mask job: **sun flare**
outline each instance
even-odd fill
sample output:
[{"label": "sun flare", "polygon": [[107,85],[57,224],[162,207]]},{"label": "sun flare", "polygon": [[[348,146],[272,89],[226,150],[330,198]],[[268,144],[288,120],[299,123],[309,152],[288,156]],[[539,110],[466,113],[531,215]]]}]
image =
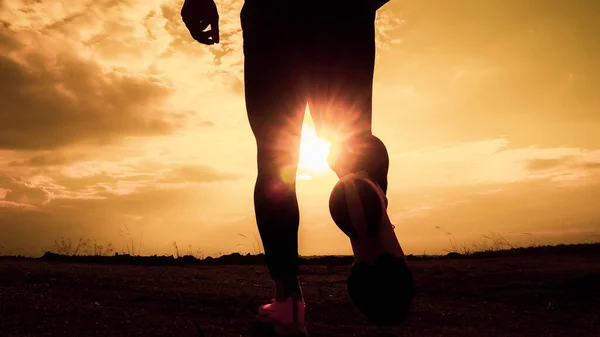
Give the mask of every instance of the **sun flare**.
[{"label": "sun flare", "polygon": [[331,144],[328,142],[318,137],[314,128],[310,125],[305,123],[302,129],[302,137],[300,146],[299,169],[314,173],[323,172],[329,169],[327,162],[327,157],[329,153]]}]

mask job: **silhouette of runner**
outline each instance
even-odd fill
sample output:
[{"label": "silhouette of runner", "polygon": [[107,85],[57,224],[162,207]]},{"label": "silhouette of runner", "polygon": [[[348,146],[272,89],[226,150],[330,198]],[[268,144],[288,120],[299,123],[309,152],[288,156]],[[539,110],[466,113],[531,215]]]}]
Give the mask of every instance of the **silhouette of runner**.
[{"label": "silhouette of runner", "polygon": [[[318,135],[332,142],[329,165],[340,178],[352,173],[363,172],[362,190],[371,188],[359,196],[367,204],[377,202],[375,220],[372,230],[378,231],[376,245],[360,245],[361,232],[351,227],[356,225],[349,220],[334,216],[337,225],[350,236],[356,259],[373,263],[384,253],[397,257],[404,257],[387,216],[385,195],[389,162],[386,146],[372,134],[372,91],[375,54],[375,12],[390,0],[246,0],[240,14],[243,34],[245,99],[248,119],[256,140],[258,173],[254,192],[255,214],[260,235],[263,243],[268,270],[275,284],[275,300],[259,309],[258,320],[273,323],[277,333],[304,332],[304,315],[305,307],[298,279],[298,241],[299,211],[296,193],[296,171],[298,162],[301,131],[305,109],[308,104]],[[203,44],[210,45],[219,42],[218,17],[217,7],[212,0],[186,0],[182,9],[182,18],[194,39]]]}]

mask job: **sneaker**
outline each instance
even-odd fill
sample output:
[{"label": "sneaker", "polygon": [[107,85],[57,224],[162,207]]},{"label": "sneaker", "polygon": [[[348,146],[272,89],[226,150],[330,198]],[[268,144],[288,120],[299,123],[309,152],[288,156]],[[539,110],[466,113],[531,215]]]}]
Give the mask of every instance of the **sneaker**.
[{"label": "sneaker", "polygon": [[335,223],[350,239],[354,255],[354,260],[347,284],[349,295],[359,310],[373,321],[382,325],[396,325],[402,322],[408,313],[414,294],[413,280],[406,257],[395,234],[395,226],[391,223],[387,211],[387,199],[381,188],[363,172],[356,174],[350,174],[341,178],[332,191],[329,202],[330,213]]},{"label": "sneaker", "polygon": [[259,308],[259,312],[256,317],[259,322],[271,325],[275,336],[300,336],[304,337],[308,336],[305,324],[305,304],[303,300],[299,299],[295,296],[291,296],[282,301],[276,301],[274,298],[270,303],[263,305]]},{"label": "sneaker", "polygon": [[329,203],[330,210],[333,220],[337,225],[350,239],[355,259],[354,264],[361,262],[374,264],[382,255],[386,254],[406,260],[404,253],[395,234],[395,227],[391,222],[387,213],[387,199],[380,187],[368,177],[364,172],[356,174],[349,174],[345,176],[337,183],[332,192]]}]

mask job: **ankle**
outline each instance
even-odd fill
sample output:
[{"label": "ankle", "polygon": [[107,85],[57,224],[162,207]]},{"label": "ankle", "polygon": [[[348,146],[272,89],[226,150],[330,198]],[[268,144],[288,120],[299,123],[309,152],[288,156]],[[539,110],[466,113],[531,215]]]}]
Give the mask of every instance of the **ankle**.
[{"label": "ankle", "polygon": [[275,279],[276,295],[276,300],[282,301],[291,296],[295,294],[300,301],[303,297],[302,295],[302,291],[297,277],[291,277],[287,278]]}]

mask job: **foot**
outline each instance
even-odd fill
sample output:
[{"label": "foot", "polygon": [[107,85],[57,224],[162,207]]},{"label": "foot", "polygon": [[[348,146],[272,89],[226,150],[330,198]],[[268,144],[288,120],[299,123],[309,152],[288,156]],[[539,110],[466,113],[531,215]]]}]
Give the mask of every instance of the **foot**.
[{"label": "foot", "polygon": [[395,234],[395,227],[391,222],[387,213],[387,199],[380,187],[363,173],[356,174],[352,173],[343,177],[333,189],[330,199],[330,211],[334,221],[338,226],[350,239],[355,259],[354,264],[361,262],[375,264],[382,255],[389,255],[407,260]]},{"label": "foot", "polygon": [[261,306],[258,314],[256,317],[258,321],[271,325],[275,336],[307,336],[304,318],[305,318],[305,305],[303,300],[294,295],[288,297],[283,301],[272,300],[272,302]]},{"label": "foot", "polygon": [[400,325],[407,316],[411,306],[414,294],[414,287],[412,274],[408,266],[407,260],[395,234],[395,227],[391,222],[387,213],[387,200],[381,188],[376,184],[365,174],[349,174],[341,179],[333,189],[330,199],[330,211],[334,221],[350,239],[355,258],[352,267],[348,280],[347,285],[349,295],[359,310],[371,320],[381,325]]}]

